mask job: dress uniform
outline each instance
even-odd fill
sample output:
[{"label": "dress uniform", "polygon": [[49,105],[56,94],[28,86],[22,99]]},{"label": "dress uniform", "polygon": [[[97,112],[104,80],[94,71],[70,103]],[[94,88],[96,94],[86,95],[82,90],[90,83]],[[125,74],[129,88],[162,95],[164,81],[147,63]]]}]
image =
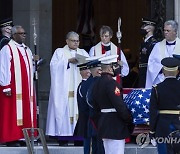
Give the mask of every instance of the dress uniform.
[{"label": "dress uniform", "polygon": [[[9,43],[10,39],[10,37],[8,37],[2,34],[0,37],[0,50],[6,45]],[[7,19],[0,21],[0,29],[5,28],[3,27],[8,27],[8,26],[12,27],[12,20],[10,19]],[[11,30],[10,28],[9,30]]]},{"label": "dress uniform", "polygon": [[[119,84],[113,79],[113,75],[110,73],[103,71],[103,66],[102,68],[102,72],[101,77],[96,80],[93,85],[91,98],[93,102],[93,106],[96,113],[94,117],[95,118],[97,118],[97,124],[98,136],[103,139],[104,149],[105,147],[105,153],[110,154],[108,153],[117,154],[124,154],[125,138],[129,137],[129,132],[126,123],[130,122],[129,121],[129,112],[126,105],[123,101],[122,96],[122,94],[120,90],[121,88]],[[111,55],[100,59],[102,64],[112,65],[112,62],[116,62],[117,55]],[[113,69],[115,75],[116,70],[117,69]]]},{"label": "dress uniform", "polygon": [[[174,54],[173,53],[173,57],[179,60],[180,60],[180,55]],[[178,67],[179,71],[177,77],[178,80],[180,80],[180,67],[179,65],[179,69]]]},{"label": "dress uniform", "polygon": [[[82,78],[82,82],[79,85],[77,89],[77,99],[79,115],[77,123],[75,128],[74,135],[79,136],[81,136],[85,138],[87,137],[87,123],[89,116],[88,112],[89,112],[88,104],[87,106],[85,95],[86,97],[87,90],[89,86],[89,82],[90,84],[91,82],[92,77],[90,76],[87,80],[83,79]],[[89,69],[87,67],[87,63],[84,63],[86,64],[81,64],[76,66],[79,67],[80,71],[83,70]]]},{"label": "dress uniform", "polygon": [[[160,62],[163,66],[163,70],[165,77],[166,77],[164,81],[154,86],[153,87],[150,100],[150,132],[151,136],[167,138],[170,133],[180,129],[180,107],[179,109],[180,103],[180,92],[179,88],[180,86],[180,82],[176,78],[176,73],[178,69],[178,66],[180,66],[180,61],[174,58],[170,57],[166,58],[165,58]],[[158,139],[157,141],[159,154],[175,154],[175,150],[180,150],[180,145],[178,146],[176,145],[179,149],[172,148],[170,145],[165,142],[158,143]]]},{"label": "dress uniform", "polygon": [[142,22],[143,24],[141,30],[143,30],[144,35],[146,35],[147,36],[144,40],[141,44],[140,50],[139,61],[139,86],[140,88],[144,88],[145,86],[146,79],[147,65],[149,56],[154,46],[157,42],[157,41],[152,34],[153,34],[153,31],[151,35],[148,36],[147,35],[148,33],[144,28],[149,25],[154,26],[155,26],[156,23],[153,21],[149,19],[143,19]]},{"label": "dress uniform", "polygon": [[[84,137],[84,154],[90,154],[90,149],[91,143],[92,141],[92,154],[104,154],[99,150],[98,145],[97,133],[91,122],[90,117],[89,119],[90,109],[86,99],[88,90],[91,85],[94,81],[94,77],[91,75],[86,81],[82,81],[78,88],[77,95],[77,99],[79,112],[79,116],[77,124],[75,130],[74,135]],[[86,66],[89,70],[89,68],[94,68],[99,67],[101,66],[99,61],[98,60],[94,60],[87,63]],[[90,60],[99,57],[91,57],[87,60]],[[82,67],[81,65],[80,67]]]},{"label": "dress uniform", "polygon": [[[93,103],[91,99],[92,89],[93,86],[95,81],[100,77],[102,71],[101,68],[101,64],[99,60],[94,60],[92,61],[91,61],[88,65],[92,73],[93,77],[91,84],[88,89],[86,97],[87,103],[89,107],[89,115],[90,119],[89,117],[88,130],[89,136],[92,136],[92,138],[96,139],[96,144],[94,148],[95,149],[96,147],[97,151],[97,154],[103,154],[105,153],[103,144],[102,139],[97,136],[97,128],[95,123],[92,118],[92,115],[94,115],[94,112]],[[94,57],[90,57],[90,59],[92,58]],[[92,148],[93,150],[93,147]]]},{"label": "dress uniform", "polygon": [[[75,125],[74,136],[84,137],[83,138],[84,154],[89,154],[90,148],[90,140],[87,135],[88,133],[88,128],[89,112],[89,108],[86,102],[86,96],[87,90],[91,81],[92,77],[90,76],[89,78],[85,80],[83,79],[81,83],[79,85],[77,89],[77,94],[78,112],[79,115],[78,120],[76,126]],[[84,64],[83,64],[78,65],[78,66],[81,72],[81,70],[88,70],[87,63]]]}]

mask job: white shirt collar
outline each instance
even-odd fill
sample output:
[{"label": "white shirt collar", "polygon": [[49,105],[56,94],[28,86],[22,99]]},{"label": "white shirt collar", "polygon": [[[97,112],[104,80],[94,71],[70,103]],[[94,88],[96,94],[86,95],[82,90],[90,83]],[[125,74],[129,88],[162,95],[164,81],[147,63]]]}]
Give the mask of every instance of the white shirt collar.
[{"label": "white shirt collar", "polygon": [[16,46],[19,47],[27,48],[25,44],[24,43],[20,44],[15,41],[14,41]]},{"label": "white shirt collar", "polygon": [[110,42],[106,44],[105,44],[102,42],[100,43],[104,46],[110,46],[111,42]]},{"label": "white shirt collar", "polygon": [[165,40],[169,43],[173,43],[177,40],[176,39],[172,41],[169,41]]}]

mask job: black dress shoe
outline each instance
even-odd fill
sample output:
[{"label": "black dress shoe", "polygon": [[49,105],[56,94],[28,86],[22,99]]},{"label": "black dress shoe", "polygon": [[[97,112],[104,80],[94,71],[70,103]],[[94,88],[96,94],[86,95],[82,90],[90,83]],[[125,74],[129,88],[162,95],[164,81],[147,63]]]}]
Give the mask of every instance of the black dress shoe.
[{"label": "black dress shoe", "polygon": [[10,142],[6,142],[6,146],[9,147],[20,147],[21,146],[19,142],[17,141],[14,141]]}]

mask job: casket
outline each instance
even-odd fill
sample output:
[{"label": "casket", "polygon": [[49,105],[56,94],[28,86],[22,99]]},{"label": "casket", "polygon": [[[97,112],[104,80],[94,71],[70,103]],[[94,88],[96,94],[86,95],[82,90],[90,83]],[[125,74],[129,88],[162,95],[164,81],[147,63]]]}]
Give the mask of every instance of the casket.
[{"label": "casket", "polygon": [[124,102],[126,103],[128,107],[131,112],[133,118],[133,122],[135,125],[134,132],[131,134],[136,136],[141,133],[148,133],[149,131],[149,105],[150,101],[151,89],[133,88],[124,88],[123,91]]}]

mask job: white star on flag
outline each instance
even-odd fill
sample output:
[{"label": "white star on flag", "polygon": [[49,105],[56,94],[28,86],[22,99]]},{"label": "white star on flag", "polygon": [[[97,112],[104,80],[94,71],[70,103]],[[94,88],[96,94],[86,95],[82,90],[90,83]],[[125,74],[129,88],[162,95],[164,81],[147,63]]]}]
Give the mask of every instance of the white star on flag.
[{"label": "white star on flag", "polygon": [[143,97],[141,93],[140,95],[137,96],[141,99]]},{"label": "white star on flag", "polygon": [[137,100],[135,104],[139,105],[141,103],[138,101]]},{"label": "white star on flag", "polygon": [[145,102],[146,101],[148,104],[150,101],[150,99],[146,98]]},{"label": "white star on flag", "polygon": [[143,119],[147,122],[149,121],[149,118],[147,118]]},{"label": "white star on flag", "polygon": [[144,110],[145,113],[149,113],[149,109],[145,108],[145,112]]},{"label": "white star on flag", "polygon": [[133,109],[132,107],[131,112],[133,112],[134,114],[135,110],[134,107]]},{"label": "white star on flag", "polygon": [[146,89],[142,89],[142,92],[146,92]]},{"label": "white star on flag", "polygon": [[141,118],[142,118],[142,114],[138,114],[138,117]]},{"label": "white star on flag", "polygon": [[127,105],[132,114],[133,118],[134,124],[147,124],[148,121],[149,123],[149,109],[151,89],[132,89],[126,96],[124,99],[124,101]]}]

